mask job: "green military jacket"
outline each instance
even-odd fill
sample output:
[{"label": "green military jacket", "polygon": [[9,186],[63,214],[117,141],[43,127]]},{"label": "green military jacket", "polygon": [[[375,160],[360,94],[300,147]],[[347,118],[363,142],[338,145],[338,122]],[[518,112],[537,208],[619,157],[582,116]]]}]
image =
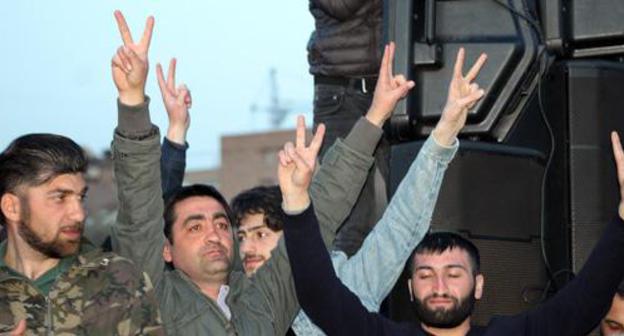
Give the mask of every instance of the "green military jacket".
[{"label": "green military jacket", "polygon": [[[285,335],[299,309],[290,267],[283,239],[279,242],[270,259],[252,278],[247,278],[241,271],[232,271],[228,284],[230,288],[226,301],[232,316],[229,320],[216,303],[205,295],[182,271],[166,269],[162,254],[165,238],[163,232],[163,206],[159,165],[160,155],[159,135],[156,127],[148,123],[147,133],[133,139],[120,133],[121,121],[130,114],[130,120],[149,120],[146,103],[135,107],[120,106],[120,122],[113,141],[114,168],[118,186],[119,208],[118,218],[112,234],[113,250],[142,266],[154,282],[167,335]],[[311,198],[315,204],[325,243],[329,246],[333,240],[336,230],[348,215],[359,194],[374,159],[372,155],[376,144],[381,134],[381,130],[362,120],[345,141],[339,140],[326,155],[323,164],[315,176],[311,186]]]},{"label": "green military jacket", "polygon": [[106,253],[87,244],[83,244],[81,251],[69,269],[56,279],[47,296],[40,292],[28,278],[17,275],[5,266],[0,268],[0,332],[11,331],[17,322],[25,319],[27,323],[27,335],[165,335],[151,282],[145,273],[140,272],[131,261],[111,253]]}]

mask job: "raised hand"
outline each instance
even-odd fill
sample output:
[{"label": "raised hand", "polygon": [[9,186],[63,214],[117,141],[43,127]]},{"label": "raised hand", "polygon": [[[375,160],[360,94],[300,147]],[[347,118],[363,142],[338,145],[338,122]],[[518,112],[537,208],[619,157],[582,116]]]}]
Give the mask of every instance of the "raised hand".
[{"label": "raised hand", "polygon": [[415,85],[413,81],[407,81],[403,74],[395,75],[393,73],[392,63],[394,58],[395,48],[394,41],[385,46],[381,65],[372,103],[365,117],[372,123],[380,127],[391,115],[398,101],[406,96],[409,91]]},{"label": "raised hand", "polygon": [[164,79],[163,71],[161,65],[157,64],[156,70],[157,74],[157,78],[161,93],[164,105],[168,115],[169,123],[167,134],[167,138],[171,141],[180,144],[185,144],[186,138],[186,134],[190,125],[190,116],[188,111],[191,107],[192,101],[189,89],[183,83],[176,88],[175,81],[176,59],[172,58],[169,65],[167,80]]},{"label": "raised hand", "polygon": [[611,134],[611,139],[614,159],[616,163],[617,179],[618,179],[620,194],[620,201],[618,209],[618,213],[620,218],[624,219],[624,153],[619,136],[617,132],[613,131]]},{"label": "raised hand", "polygon": [[121,102],[127,105],[137,105],[143,103],[145,98],[145,85],[149,67],[148,60],[148,52],[154,24],[154,19],[152,16],[148,17],[142,37],[138,44],[134,42],[130,31],[122,13],[117,10],[114,14],[123,42],[123,46],[119,47],[112,59],[112,69],[113,79],[119,93],[119,98]]},{"label": "raised hand", "polygon": [[473,66],[465,76],[463,74],[463,68],[465,57],[465,50],[462,47],[458,52],[451,82],[449,86],[447,101],[440,120],[433,132],[434,136],[439,143],[445,145],[451,145],[459,132],[464,126],[466,122],[468,110],[473,107],[476,103],[484,94],[484,90],[480,89],[477,83],[473,83],[487,58],[487,54],[481,54]]},{"label": "raised hand", "polygon": [[304,209],[310,203],[308,192],[313,173],[315,169],[317,156],[321,146],[325,132],[325,127],[322,123],[318,127],[309,146],[306,146],[306,131],[304,117],[298,115],[296,134],[296,138],[294,146],[291,142],[286,143],[283,148],[278,154],[279,159],[278,170],[278,176],[280,188],[283,196],[283,203],[285,210],[295,211]]}]

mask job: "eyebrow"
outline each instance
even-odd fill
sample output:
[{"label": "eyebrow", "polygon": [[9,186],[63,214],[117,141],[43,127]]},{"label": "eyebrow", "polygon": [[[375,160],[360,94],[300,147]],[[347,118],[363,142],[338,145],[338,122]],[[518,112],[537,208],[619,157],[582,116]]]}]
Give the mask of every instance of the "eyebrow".
[{"label": "eyebrow", "polygon": [[217,212],[213,214],[212,217],[213,220],[218,219],[225,218],[228,222],[229,224],[229,219],[225,212]]},{"label": "eyebrow", "polygon": [[[185,219],[182,224],[184,228],[185,227],[191,222],[195,220],[205,220],[206,216],[203,214],[192,214],[185,218]],[[223,218],[227,220],[229,225],[229,221],[227,215],[223,212],[217,212],[212,215],[212,220],[220,219]]]},{"label": "eyebrow", "polygon": [[254,226],[246,229],[240,228],[237,231],[237,233],[241,233],[245,234],[253,232],[263,228],[265,228],[268,226],[265,224],[259,224],[261,225]]},{"label": "eyebrow", "polygon": [[[469,272],[467,268],[462,265],[458,264],[448,264],[450,265],[446,265],[442,268],[448,269],[459,268],[464,270],[467,272]],[[435,269],[431,266],[420,266],[416,267],[415,271],[424,270],[429,270],[433,271]]]},{"label": "eyebrow", "polygon": [[190,222],[197,220],[204,220],[207,218],[202,214],[192,214],[185,218],[185,219],[182,224],[184,226],[182,227],[186,227]]},{"label": "eyebrow", "polygon": [[88,186],[85,186],[81,191],[77,193],[73,189],[61,188],[61,187],[48,191],[47,194],[50,195],[59,193],[65,195],[74,194],[85,195],[89,189]]}]

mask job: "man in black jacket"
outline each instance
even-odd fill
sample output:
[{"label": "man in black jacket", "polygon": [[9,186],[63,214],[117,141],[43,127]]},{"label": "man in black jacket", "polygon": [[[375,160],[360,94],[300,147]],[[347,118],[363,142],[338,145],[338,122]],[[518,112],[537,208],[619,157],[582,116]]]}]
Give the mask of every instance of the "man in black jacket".
[{"label": "man in black jacket", "polygon": [[[309,9],[315,20],[315,29],[308,43],[308,59],[311,73],[314,77],[314,125],[323,123],[328,127],[320,154],[322,159],[326,150],[331,146],[338,137],[344,138],[357,120],[365,114],[371,104],[382,52],[382,0],[310,0]],[[382,208],[386,200],[385,187],[379,184],[374,186],[376,170],[384,181],[387,177],[389,148],[388,141],[383,137],[376,151],[376,163],[370,173],[360,196],[350,216],[339,233],[334,244],[336,249],[341,250],[350,256],[358,250],[363,240],[383,212]]]},{"label": "man in black jacket", "polygon": [[440,235],[426,237],[416,251],[412,266],[415,279],[411,281],[414,296],[418,302],[420,317],[430,315],[419,324],[397,323],[375,313],[368,312],[355,295],[336,278],[326,251],[322,247],[315,218],[309,201],[299,201],[291,195],[285,197],[284,208],[287,214],[284,228],[286,243],[296,285],[297,295],[302,308],[315,323],[329,335],[550,335],[586,335],[598,324],[610,306],[611,300],[624,274],[621,261],[624,256],[624,151],[617,135],[614,131],[612,137],[613,150],[620,189],[620,202],[617,215],[606,228],[583,268],[574,279],[549,300],[535,308],[517,315],[493,318],[485,328],[470,327],[471,305],[479,298],[483,289],[484,278],[479,273],[478,255],[470,252],[477,249],[461,243],[440,243]]}]

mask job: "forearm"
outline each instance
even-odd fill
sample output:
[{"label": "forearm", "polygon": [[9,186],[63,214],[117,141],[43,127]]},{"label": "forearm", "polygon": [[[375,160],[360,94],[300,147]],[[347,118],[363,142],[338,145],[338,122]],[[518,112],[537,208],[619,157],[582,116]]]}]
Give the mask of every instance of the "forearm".
[{"label": "forearm", "polygon": [[551,299],[530,313],[530,320],[534,326],[548,326],[548,334],[575,335],[584,335],[591,331],[607,313],[618,286],[624,276],[624,268],[621,267],[621,263],[624,258],[624,222],[617,216],[609,224],[578,275]]},{"label": "forearm", "polygon": [[341,335],[347,330],[353,334],[364,334],[366,330],[366,316],[367,312],[356,297],[344,286],[336,276],[327,251],[323,243],[314,213],[313,208],[309,208],[299,215],[287,215],[285,219],[284,231],[286,244],[293,274],[298,299],[302,307],[313,322],[329,335]]},{"label": "forearm", "polygon": [[362,117],[344,140],[338,139],[334,145],[329,149],[319,170],[315,176],[310,187],[310,197],[315,205],[315,209],[321,228],[322,237],[327,247],[331,246],[337,229],[348,216],[352,209],[366,180],[368,172],[374,161],[373,154],[383,131]]},{"label": "forearm", "polygon": [[186,163],[186,152],[188,148],[187,144],[182,145],[171,141],[165,136],[161,148],[162,153],[160,166],[161,168],[162,188],[163,192],[163,199],[166,201],[173,192],[182,186],[184,178]]},{"label": "forearm", "polygon": [[114,168],[117,187],[118,205],[117,223],[113,226],[112,239],[113,250],[120,255],[129,258],[142,267],[156,284],[159,280],[164,266],[161,255],[164,243],[162,215],[163,211],[163,205],[159,164],[160,158],[159,135],[158,128],[149,122],[149,114],[147,102],[139,106],[131,107],[119,104],[119,124],[115,133],[112,147]]},{"label": "forearm", "polygon": [[438,144],[433,138],[429,136],[397,189],[383,216],[365,240],[359,251],[352,257],[338,266],[336,270],[343,283],[353,291],[369,309],[377,310],[382,301],[393,287],[401,272],[410,254],[428,230],[445,172],[458,147],[458,141],[451,147],[444,147]]}]

